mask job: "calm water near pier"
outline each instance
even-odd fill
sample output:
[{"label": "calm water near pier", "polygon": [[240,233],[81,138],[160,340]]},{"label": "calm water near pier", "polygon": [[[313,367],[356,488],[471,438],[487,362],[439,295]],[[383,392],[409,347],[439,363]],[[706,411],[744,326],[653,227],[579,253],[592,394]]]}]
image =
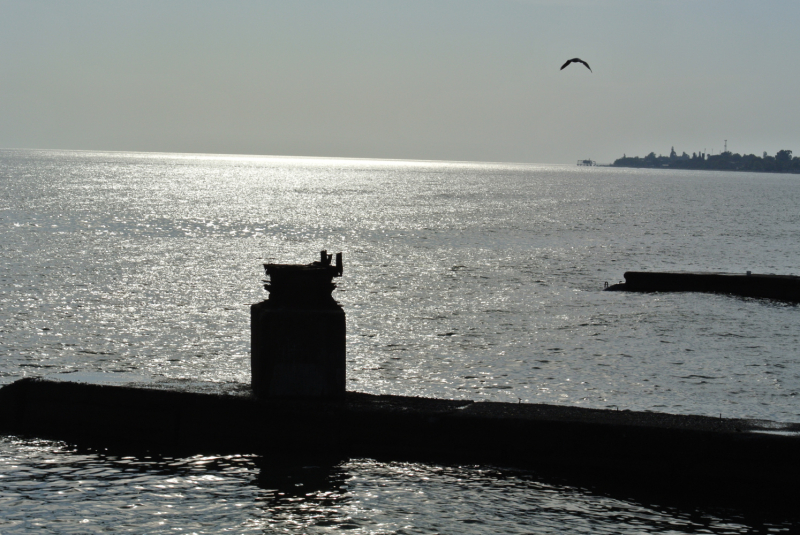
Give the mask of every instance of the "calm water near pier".
[{"label": "calm water near pier", "polygon": [[[368,392],[700,414],[800,422],[800,307],[771,301],[699,294],[630,294],[602,292],[603,284],[620,281],[625,270],[688,270],[800,274],[800,176],[763,174],[665,171],[541,165],[3,150],[0,161],[0,385],[30,375],[108,383],[198,380],[225,383],[249,382],[249,304],[264,299],[262,263],[309,263],[321,249],[344,252],[345,274],[334,294],[348,314],[348,389]],[[696,533],[749,533],[791,527],[763,525],[729,511],[704,511],[640,503],[538,479],[534,474],[481,467],[445,467],[351,459],[329,466],[297,466],[292,476],[267,476],[280,462],[243,453],[238,457],[137,458],[74,450],[70,445],[15,437],[0,438],[0,532],[96,533],[331,532],[346,528],[355,533]]]}]

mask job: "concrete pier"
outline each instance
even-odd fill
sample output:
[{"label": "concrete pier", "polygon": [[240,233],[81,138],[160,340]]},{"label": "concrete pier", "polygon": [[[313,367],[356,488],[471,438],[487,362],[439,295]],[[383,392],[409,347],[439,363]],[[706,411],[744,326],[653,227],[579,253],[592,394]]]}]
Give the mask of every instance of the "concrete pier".
[{"label": "concrete pier", "polygon": [[595,488],[616,488],[625,495],[638,493],[678,499],[708,500],[725,505],[793,510],[800,496],[800,424],[594,409],[548,405],[481,402],[373,395],[350,392],[337,400],[321,399],[256,398],[244,385],[236,392],[214,394],[22,379],[0,389],[0,432],[64,440],[80,445],[175,454],[215,453],[261,453],[277,459],[287,456],[359,458],[366,457],[382,460],[479,464],[523,468]]},{"label": "concrete pier", "polygon": [[[485,464],[509,468],[522,468],[595,489],[617,489],[621,496],[647,495],[670,499],[706,501],[745,509],[795,511],[800,495],[800,424],[531,404],[479,402],[365,394],[345,391],[345,313],[332,297],[332,278],[343,273],[340,253],[335,261],[323,250],[319,261],[305,266],[267,264],[269,300],[251,306],[252,384],[226,389],[206,383],[159,389],[157,384],[115,386],[23,379],[0,388],[0,433],[64,440],[87,447],[178,455],[242,453],[262,454],[276,463],[285,458],[363,458],[455,464]],[[626,282],[608,290],[649,291],[708,291],[800,301],[800,278],[762,275],[626,272]]]},{"label": "concrete pier", "polygon": [[607,287],[609,291],[660,292],[700,292],[728,294],[746,297],[766,298],[796,303],[800,301],[800,277],[789,275],[739,273],[667,272],[644,272],[630,271],[624,273],[625,282]]}]

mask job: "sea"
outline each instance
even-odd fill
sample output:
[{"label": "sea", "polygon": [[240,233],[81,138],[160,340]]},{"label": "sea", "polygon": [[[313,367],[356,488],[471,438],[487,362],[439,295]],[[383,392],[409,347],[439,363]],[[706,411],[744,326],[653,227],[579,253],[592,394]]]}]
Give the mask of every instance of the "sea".
[{"label": "sea", "polygon": [[[0,150],[0,385],[31,376],[104,384],[209,385],[222,390],[249,383],[249,305],[265,299],[263,263],[312,263],[322,250],[344,253],[344,272],[333,295],[347,313],[347,388],[358,392],[616,409],[800,422],[800,308],[797,304],[713,294],[603,292],[630,270],[800,274],[800,175],[527,164],[43,150]],[[311,533],[398,534],[573,533],[779,533],[798,528],[793,520],[755,516],[731,509],[647,501],[496,466],[437,465],[352,458],[324,466],[294,466],[291,477],[269,476],[283,461],[243,451],[236,455],[170,457],[81,449],[69,443],[6,435],[0,437],[0,533]]]}]

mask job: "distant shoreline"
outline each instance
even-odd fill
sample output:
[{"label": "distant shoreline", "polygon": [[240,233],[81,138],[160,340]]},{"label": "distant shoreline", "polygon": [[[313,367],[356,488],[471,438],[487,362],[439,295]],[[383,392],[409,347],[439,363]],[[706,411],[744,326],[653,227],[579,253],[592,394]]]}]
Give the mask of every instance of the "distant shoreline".
[{"label": "distant shoreline", "polygon": [[738,171],[784,173],[800,173],[800,157],[792,157],[792,150],[781,150],[774,156],[770,156],[764,151],[762,158],[752,154],[744,155],[727,151],[717,155],[710,155],[703,153],[694,153],[690,156],[685,152],[679,156],[675,151],[673,146],[669,156],[657,156],[652,152],[643,158],[639,157],[628,157],[624,155],[609,165],[613,167],[672,169],[697,170]]}]

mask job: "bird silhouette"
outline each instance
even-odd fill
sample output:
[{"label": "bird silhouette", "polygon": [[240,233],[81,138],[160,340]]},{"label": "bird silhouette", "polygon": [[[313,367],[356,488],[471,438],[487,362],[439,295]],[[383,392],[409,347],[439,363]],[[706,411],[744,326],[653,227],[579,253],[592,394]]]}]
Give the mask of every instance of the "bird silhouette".
[{"label": "bird silhouette", "polygon": [[574,58],[569,60],[563,64],[560,70],[562,70],[568,66],[569,64],[574,62],[581,63],[587,67],[590,71],[591,72],[593,72],[587,62],[579,58]]}]

